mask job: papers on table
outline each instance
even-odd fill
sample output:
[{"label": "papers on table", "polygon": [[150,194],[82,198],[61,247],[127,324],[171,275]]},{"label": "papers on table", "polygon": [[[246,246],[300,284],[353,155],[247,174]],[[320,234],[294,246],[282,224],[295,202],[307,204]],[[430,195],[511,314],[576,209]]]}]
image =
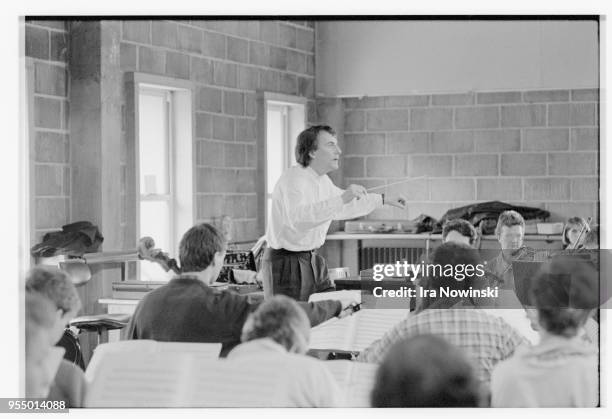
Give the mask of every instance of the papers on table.
[{"label": "papers on table", "polygon": [[342,302],[343,306],[347,305],[354,302],[359,304],[362,300],[361,299],[361,290],[342,290],[340,291],[335,291],[319,293],[315,293],[310,295],[308,302],[314,302],[328,300],[337,300]]},{"label": "papers on table", "polygon": [[341,319],[335,318],[329,320],[311,329],[310,345],[310,349],[352,352],[359,352],[371,345],[373,342],[383,337],[386,332],[406,317],[409,313],[409,309],[362,309],[354,314]]},{"label": "papers on table", "polygon": [[102,358],[95,379],[87,384],[84,407],[277,407],[286,405],[286,392],[282,389],[287,386],[285,372],[268,364],[247,362],[233,362],[226,360],[205,360],[194,352],[181,354],[168,352],[125,353],[111,352]]},{"label": "papers on table", "polygon": [[221,343],[202,343],[180,342],[162,342],[151,340],[129,340],[102,344],[96,348],[85,373],[85,378],[88,382],[92,382],[98,373],[105,358],[111,354],[118,354],[123,355],[134,354],[138,355],[153,354],[166,354],[177,357],[185,355],[191,355],[198,360],[213,360],[218,358],[222,345]]},{"label": "papers on table", "polygon": [[370,407],[370,398],[371,392],[374,386],[376,373],[378,368],[378,364],[372,364],[342,360],[337,360],[333,361],[326,361],[326,365],[328,369],[334,377],[344,394],[345,407]]}]

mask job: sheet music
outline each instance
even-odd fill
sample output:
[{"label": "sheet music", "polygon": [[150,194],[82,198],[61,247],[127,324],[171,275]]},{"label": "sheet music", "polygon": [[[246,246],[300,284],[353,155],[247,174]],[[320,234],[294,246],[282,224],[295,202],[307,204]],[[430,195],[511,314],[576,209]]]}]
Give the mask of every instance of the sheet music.
[{"label": "sheet music", "polygon": [[152,340],[127,340],[98,345],[87,367],[85,374],[85,379],[89,382],[93,381],[100,368],[101,363],[105,357],[112,353],[120,353],[124,354],[133,353],[141,354],[162,353],[179,353],[192,355],[194,359],[201,360],[217,359],[221,350],[222,343],[203,343],[181,342],[160,342]]},{"label": "sheet music", "polygon": [[386,332],[393,328],[398,323],[405,319],[409,313],[409,309],[375,309],[371,310],[362,310],[355,314],[364,313],[357,319],[358,325],[357,332],[354,338],[353,344],[354,350],[360,352],[368,347],[375,341],[382,338]]},{"label": "sheet music", "polygon": [[372,364],[348,361],[349,360],[339,360],[337,361],[327,361],[326,366],[338,383],[344,394],[346,407],[370,407],[370,397],[375,381],[376,373],[378,368],[378,364]]},{"label": "sheet music", "polygon": [[168,353],[108,353],[100,363],[99,370],[94,380],[86,386],[84,407],[181,407],[182,397],[189,385],[187,377],[191,360],[189,355],[179,356]]},{"label": "sheet music", "polygon": [[308,302],[314,302],[328,300],[337,300],[342,301],[343,305],[347,305],[352,302],[361,303],[361,290],[341,290],[339,291],[334,291],[318,293],[311,294],[309,298]]},{"label": "sheet music", "polygon": [[293,384],[286,370],[280,369],[275,361],[254,363],[249,360],[204,359],[196,352],[185,353],[169,352],[130,353],[110,352],[103,357],[99,365],[99,370],[93,381],[87,384],[84,406],[89,407],[284,407],[291,406],[290,398]]},{"label": "sheet music", "polygon": [[254,363],[247,360],[227,360],[197,362],[191,371],[193,376],[183,402],[182,406],[189,407],[280,407],[289,405],[286,397],[287,389],[284,377],[284,371],[280,370],[277,365],[270,363]]},{"label": "sheet music", "polygon": [[381,338],[391,328],[405,318],[409,314],[409,309],[363,309],[350,316],[340,319],[332,319],[316,327],[311,329],[310,348],[313,349],[359,352],[366,348],[375,341]]},{"label": "sheet music", "polygon": [[345,317],[341,319],[337,318],[333,318],[311,329],[309,348],[311,349],[330,350],[351,351],[352,343],[355,334],[356,322],[356,314],[361,313],[363,309],[355,314]]}]

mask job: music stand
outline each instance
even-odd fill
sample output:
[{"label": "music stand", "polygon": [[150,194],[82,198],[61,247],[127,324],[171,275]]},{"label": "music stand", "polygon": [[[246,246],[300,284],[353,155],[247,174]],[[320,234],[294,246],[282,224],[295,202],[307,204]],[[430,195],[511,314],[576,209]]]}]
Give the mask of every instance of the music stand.
[{"label": "music stand", "polygon": [[517,261],[512,261],[513,277],[514,275],[515,292],[521,304],[525,307],[532,306],[529,294],[532,280],[535,276],[544,262],[540,261]]}]

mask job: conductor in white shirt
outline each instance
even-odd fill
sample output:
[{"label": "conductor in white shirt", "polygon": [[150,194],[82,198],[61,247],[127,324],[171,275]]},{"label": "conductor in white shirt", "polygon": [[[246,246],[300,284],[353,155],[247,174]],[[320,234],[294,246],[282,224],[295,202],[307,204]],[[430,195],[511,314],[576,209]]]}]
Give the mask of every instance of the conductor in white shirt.
[{"label": "conductor in white shirt", "polygon": [[266,233],[268,244],[264,257],[262,267],[265,298],[278,294],[283,294],[305,302],[312,293],[333,290],[333,286],[328,277],[326,262],[316,251],[323,243],[332,220],[350,219],[365,215],[384,205],[390,205],[404,209],[406,200],[403,196],[389,196],[384,194],[368,193],[363,186],[351,184],[344,190],[334,185],[326,173],[339,169],[339,160],[341,153],[334,130],[328,126],[317,125],[308,128],[299,134],[295,151],[296,159],[299,164],[288,169],[282,174],[273,191],[271,212]]}]

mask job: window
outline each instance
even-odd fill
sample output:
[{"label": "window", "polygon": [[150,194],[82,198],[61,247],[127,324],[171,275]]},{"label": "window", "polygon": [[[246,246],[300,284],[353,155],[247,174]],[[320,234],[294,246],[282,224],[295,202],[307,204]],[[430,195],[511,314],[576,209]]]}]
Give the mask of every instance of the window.
[{"label": "window", "polygon": [[[174,258],[178,259],[178,244],[183,233],[193,225],[193,185],[194,169],[192,147],[193,142],[191,117],[192,109],[191,90],[174,80],[160,77],[135,74],[135,145],[136,169],[134,173],[137,189],[136,215],[137,237],[151,236],[154,240],[156,248],[160,248]],[[158,264],[146,262],[139,264],[139,280],[168,280],[174,273],[166,273]]]},{"label": "window", "polygon": [[284,170],[296,164],[295,155],[295,148],[297,137],[305,128],[306,115],[304,99],[302,98],[279,95],[266,94],[265,98],[266,110],[266,131],[265,163],[266,167],[266,223],[270,214],[272,195],[275,186]]},{"label": "window", "polygon": [[[172,92],[163,89],[141,88],[139,96],[139,113],[138,117],[139,147],[139,176],[140,198],[139,206],[140,222],[139,229],[142,236],[149,236],[155,239],[156,247],[169,251],[175,248],[174,190],[173,175],[173,160],[172,156],[173,140],[171,120],[172,108]],[[159,266],[147,263],[142,265],[141,278],[152,280],[159,275]]]}]

